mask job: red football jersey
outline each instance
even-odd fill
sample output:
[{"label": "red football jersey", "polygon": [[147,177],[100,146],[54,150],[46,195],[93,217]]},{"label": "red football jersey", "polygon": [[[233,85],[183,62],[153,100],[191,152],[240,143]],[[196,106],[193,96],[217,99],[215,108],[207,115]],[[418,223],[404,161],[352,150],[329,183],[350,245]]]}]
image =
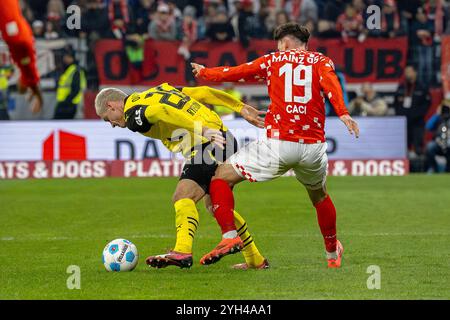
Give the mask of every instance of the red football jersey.
[{"label": "red football jersey", "polygon": [[348,114],[344,101],[341,87],[334,70],[334,64],[329,58],[320,53],[297,49],[285,51],[280,51],[265,55],[253,61],[234,67],[227,67],[205,68],[200,70],[200,77],[206,80],[215,81],[231,81],[235,82],[260,81],[267,81],[268,91],[271,102],[265,120],[265,126],[267,130],[267,136],[272,138],[303,143],[316,143],[325,141],[324,127],[325,123],[325,95],[328,97],[338,116]]}]

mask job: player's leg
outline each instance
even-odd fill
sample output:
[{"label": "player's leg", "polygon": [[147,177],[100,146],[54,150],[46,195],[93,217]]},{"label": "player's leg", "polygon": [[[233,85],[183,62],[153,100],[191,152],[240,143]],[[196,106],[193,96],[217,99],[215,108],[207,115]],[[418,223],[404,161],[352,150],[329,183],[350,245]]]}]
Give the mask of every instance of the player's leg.
[{"label": "player's leg", "polygon": [[151,256],[146,259],[146,263],[150,266],[160,268],[170,265],[174,265],[183,268],[189,268],[192,264],[192,250],[193,240],[199,224],[199,215],[195,204],[204,196],[205,190],[195,181],[188,179],[181,179],[177,186],[172,199],[176,215],[175,221],[176,229],[176,243],[173,250],[166,254]]},{"label": "player's leg", "polygon": [[[234,210],[233,214],[234,216],[234,222],[236,226],[238,235],[243,241],[243,247],[241,251],[244,255],[245,263],[238,264],[232,267],[238,269],[247,269],[251,268],[258,269],[265,269],[269,267],[268,261],[262,256],[257,247],[249,230],[246,222],[242,216],[238,212]],[[211,200],[209,195],[205,195],[204,199],[207,210],[214,216]]]},{"label": "player's leg", "polygon": [[239,237],[236,226],[234,222],[234,197],[231,188],[238,183],[246,179],[252,182],[271,180],[283,174],[286,170],[281,166],[277,151],[278,141],[262,140],[249,143],[234,154],[223,164],[218,167],[212,180],[210,186],[210,195],[214,214],[222,230],[223,238],[217,247],[207,254],[201,260],[201,264],[210,264],[218,261],[226,254],[222,254],[222,248],[234,237]]},{"label": "player's leg", "polygon": [[324,240],[327,258],[329,267],[339,267],[343,251],[343,247],[337,239],[336,224],[336,210],[332,201],[327,192],[326,185],[326,178],[328,163],[328,159],[326,153],[326,144],[301,145],[303,157],[301,163],[294,167],[294,171],[298,180],[306,187],[309,197],[316,210],[318,222]]},{"label": "player's leg", "polygon": [[238,174],[230,163],[226,162],[226,163],[219,165],[211,182],[209,190],[214,215],[221,229],[223,238],[235,238],[237,235],[237,228],[234,222],[233,209],[234,211],[234,197],[232,191],[233,186],[243,181],[245,179]]}]

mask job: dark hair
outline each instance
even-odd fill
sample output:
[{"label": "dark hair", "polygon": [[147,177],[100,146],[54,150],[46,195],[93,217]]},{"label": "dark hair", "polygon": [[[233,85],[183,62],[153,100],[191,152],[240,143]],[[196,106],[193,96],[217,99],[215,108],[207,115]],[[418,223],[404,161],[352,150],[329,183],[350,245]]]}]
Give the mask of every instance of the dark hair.
[{"label": "dark hair", "polygon": [[275,29],[274,34],[274,40],[280,40],[286,36],[292,36],[304,43],[307,43],[309,39],[310,35],[309,29],[304,26],[301,26],[297,23],[293,22],[289,22],[287,23],[279,26]]}]

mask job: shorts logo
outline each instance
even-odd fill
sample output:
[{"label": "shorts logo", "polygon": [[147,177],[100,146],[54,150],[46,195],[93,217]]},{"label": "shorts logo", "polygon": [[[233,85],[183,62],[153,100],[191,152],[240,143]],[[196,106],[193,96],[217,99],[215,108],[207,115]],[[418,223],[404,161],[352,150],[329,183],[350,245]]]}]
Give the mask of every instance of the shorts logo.
[{"label": "shorts logo", "polygon": [[138,125],[141,126],[143,125],[142,118],[141,120],[140,113],[141,109],[139,109],[135,111],[135,120]]}]

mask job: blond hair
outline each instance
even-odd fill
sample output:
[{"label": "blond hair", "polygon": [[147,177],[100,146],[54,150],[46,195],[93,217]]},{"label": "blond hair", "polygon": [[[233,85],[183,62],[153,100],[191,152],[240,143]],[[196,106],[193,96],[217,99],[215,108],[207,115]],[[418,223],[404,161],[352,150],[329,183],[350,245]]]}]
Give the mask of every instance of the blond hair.
[{"label": "blond hair", "polygon": [[100,116],[103,114],[107,111],[107,106],[108,102],[113,101],[122,101],[128,96],[124,92],[116,88],[103,88],[97,95],[95,99],[95,107],[97,115]]}]

